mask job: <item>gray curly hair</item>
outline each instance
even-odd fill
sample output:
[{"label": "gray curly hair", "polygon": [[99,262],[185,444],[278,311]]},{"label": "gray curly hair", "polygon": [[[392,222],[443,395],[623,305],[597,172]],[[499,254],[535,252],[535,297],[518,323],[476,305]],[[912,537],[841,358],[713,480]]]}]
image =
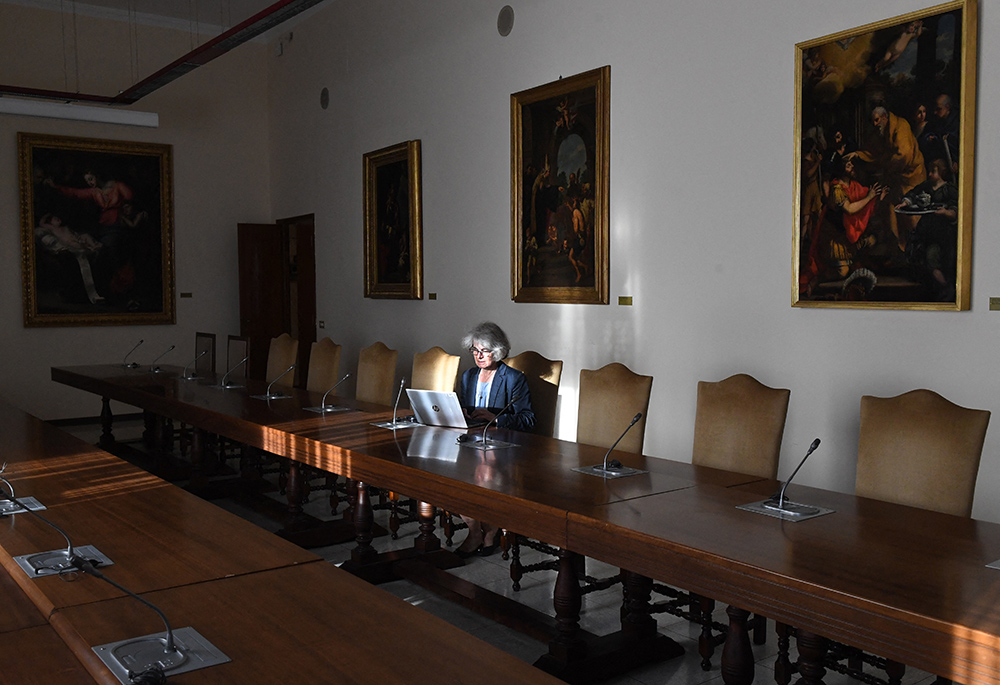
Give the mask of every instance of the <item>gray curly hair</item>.
[{"label": "gray curly hair", "polygon": [[498,325],[492,322],[483,322],[471,329],[462,339],[462,347],[471,349],[477,343],[491,351],[493,360],[498,361],[505,359],[508,355],[510,350],[510,343],[508,337]]}]

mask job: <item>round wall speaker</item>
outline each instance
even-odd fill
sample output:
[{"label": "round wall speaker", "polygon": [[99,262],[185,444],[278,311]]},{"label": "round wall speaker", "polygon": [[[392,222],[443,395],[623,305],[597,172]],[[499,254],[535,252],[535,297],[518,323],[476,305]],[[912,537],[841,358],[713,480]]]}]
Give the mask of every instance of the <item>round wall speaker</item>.
[{"label": "round wall speaker", "polygon": [[320,96],[320,104],[322,109],[326,110],[329,105],[329,89],[324,87],[321,91]]},{"label": "round wall speaker", "polygon": [[501,36],[505,37],[509,35],[512,29],[514,22],[514,11],[510,5],[506,5],[500,10],[497,21],[497,26],[498,32]]}]

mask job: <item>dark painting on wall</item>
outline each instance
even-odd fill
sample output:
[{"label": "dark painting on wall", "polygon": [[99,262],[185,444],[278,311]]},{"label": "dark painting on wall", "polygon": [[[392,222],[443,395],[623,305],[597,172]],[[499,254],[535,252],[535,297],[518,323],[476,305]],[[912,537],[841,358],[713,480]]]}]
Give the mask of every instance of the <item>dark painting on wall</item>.
[{"label": "dark painting on wall", "polygon": [[511,95],[512,299],[517,302],[608,303],[609,266],[609,158],[610,68],[606,66]]},{"label": "dark painting on wall", "polygon": [[977,11],[976,0],[961,0],[796,45],[795,218],[792,296],[793,306],[952,310],[969,309],[973,193]]},{"label": "dark painting on wall", "polygon": [[413,140],[364,154],[364,202],[365,298],[422,299],[422,244],[420,172],[421,164],[419,140]]},{"label": "dark painting on wall", "polygon": [[173,245],[172,163],[170,145],[76,138],[18,133],[24,326],[70,326],[168,324],[175,323]]}]

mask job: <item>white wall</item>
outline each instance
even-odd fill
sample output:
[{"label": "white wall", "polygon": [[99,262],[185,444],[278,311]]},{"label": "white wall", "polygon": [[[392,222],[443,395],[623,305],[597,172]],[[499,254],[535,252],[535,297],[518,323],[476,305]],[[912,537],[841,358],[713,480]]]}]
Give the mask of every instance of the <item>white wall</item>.
[{"label": "white wall", "polygon": [[[94,416],[100,413],[100,398],[49,381],[49,366],[116,362],[141,338],[146,342],[133,358],[146,363],[174,344],[178,347],[160,362],[183,365],[193,357],[195,331],[213,332],[222,337],[239,332],[236,233],[237,222],[267,221],[271,218],[268,179],[266,96],[264,45],[247,44],[142,99],[133,109],[160,113],[158,129],[62,121],[26,117],[0,116],[0,265],[0,398],[43,418]],[[176,292],[191,292],[192,298],[176,299],[177,325],[129,327],[23,328],[22,317],[17,149],[17,131],[83,137],[172,144],[174,169]],[[68,87],[63,68],[58,13],[0,5],[0,83],[57,89],[76,89],[75,72],[70,68]],[[87,46],[127,44],[127,23],[80,17],[77,29],[81,58],[80,91],[110,95],[131,82],[127,51],[123,61],[114,49],[101,52],[105,61],[86,67]],[[191,49],[189,33],[141,26],[140,75],[145,76]],[[34,61],[40,41],[49,40],[59,59]]]},{"label": "white wall", "polygon": [[[400,351],[400,373],[407,373],[412,354],[438,344],[457,354],[462,333],[479,320],[494,319],[508,331],[517,352],[528,348],[565,361],[557,436],[573,439],[579,370],[618,361],[654,378],[645,453],[689,461],[693,434],[696,382],[748,371],[766,384],[792,389],[780,474],[787,477],[815,436],[824,444],[797,478],[804,483],[852,492],[861,394],[890,395],[925,386],[964,406],[1000,410],[993,353],[1000,315],[988,312],[988,297],[1000,288],[988,265],[1000,252],[1000,240],[993,229],[993,188],[1000,163],[994,118],[980,117],[978,127],[976,217],[973,242],[972,310],[966,313],[795,309],[790,306],[793,166],[794,43],[931,6],[927,1],[715,0],[509,0],[517,16],[510,37],[498,36],[495,18],[504,1],[337,0],[297,26],[281,57],[268,54],[272,213],[276,217],[315,212],[317,229],[318,315],[332,339],[345,345],[343,361],[349,371],[360,348],[379,338]],[[516,304],[510,301],[510,93],[607,64],[611,64],[611,300],[630,294],[634,307]],[[362,154],[416,137],[423,142],[424,282],[437,301],[385,301],[362,298]],[[979,112],[992,112],[999,104],[1000,20],[988,4],[981,12]],[[973,515],[1000,522],[1000,415],[987,436]],[[332,92],[328,111],[318,105],[322,87]]]}]

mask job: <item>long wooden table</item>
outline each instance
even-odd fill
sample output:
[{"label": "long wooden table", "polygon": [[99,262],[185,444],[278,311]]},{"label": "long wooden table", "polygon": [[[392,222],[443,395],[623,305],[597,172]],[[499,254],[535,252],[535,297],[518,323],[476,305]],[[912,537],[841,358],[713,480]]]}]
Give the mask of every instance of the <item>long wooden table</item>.
[{"label": "long wooden table", "polygon": [[[18,497],[35,497],[48,507],[41,515],[65,531],[76,546],[92,544],[115,563],[102,569],[105,575],[163,608],[174,628],[191,626],[232,659],[230,663],[171,677],[177,683],[277,682],[291,678],[311,682],[366,680],[374,673],[384,682],[411,682],[442,674],[451,682],[557,682],[543,672],[322,561],[319,557],[263,530],[179,488],[159,480],[12,407],[0,406],[0,425],[7,449],[6,476]],[[95,645],[163,631],[163,625],[153,611],[102,580],[81,573],[71,582],[57,576],[31,578],[13,562],[17,555],[65,548],[65,540],[45,522],[27,512],[0,518],[0,604],[0,682],[118,682],[90,649]],[[473,656],[475,663],[493,663],[495,670],[471,670],[441,645],[450,645]]]},{"label": "long wooden table", "polygon": [[[53,380],[166,415],[357,481],[360,494],[372,482],[478,518],[498,522],[564,549],[555,605],[563,630],[555,648],[566,656],[582,649],[574,637],[574,554],[585,554],[625,567],[637,575],[639,595],[646,591],[642,578],[656,578],[731,603],[732,628],[723,655],[723,675],[729,683],[750,683],[753,668],[743,623],[749,609],[798,627],[806,683],[822,683],[822,634],[961,682],[1000,684],[1000,616],[992,599],[1000,594],[1000,573],[983,566],[1000,556],[1000,526],[822,491],[793,487],[795,498],[838,510],[835,514],[795,524],[739,510],[735,506],[769,496],[777,485],[671,461],[616,454],[628,466],[650,469],[648,475],[611,481],[575,473],[570,468],[600,462],[604,451],[577,444],[502,431],[495,435],[520,446],[484,454],[463,448],[452,461],[407,457],[409,433],[372,428],[370,422],[391,416],[386,408],[357,405],[361,411],[318,416],[301,411],[320,398],[295,390],[293,399],[265,402],[248,398],[249,391],[225,391],[165,377],[153,379],[106,366],[52,370]],[[357,557],[364,562],[372,554],[361,516]]]}]

